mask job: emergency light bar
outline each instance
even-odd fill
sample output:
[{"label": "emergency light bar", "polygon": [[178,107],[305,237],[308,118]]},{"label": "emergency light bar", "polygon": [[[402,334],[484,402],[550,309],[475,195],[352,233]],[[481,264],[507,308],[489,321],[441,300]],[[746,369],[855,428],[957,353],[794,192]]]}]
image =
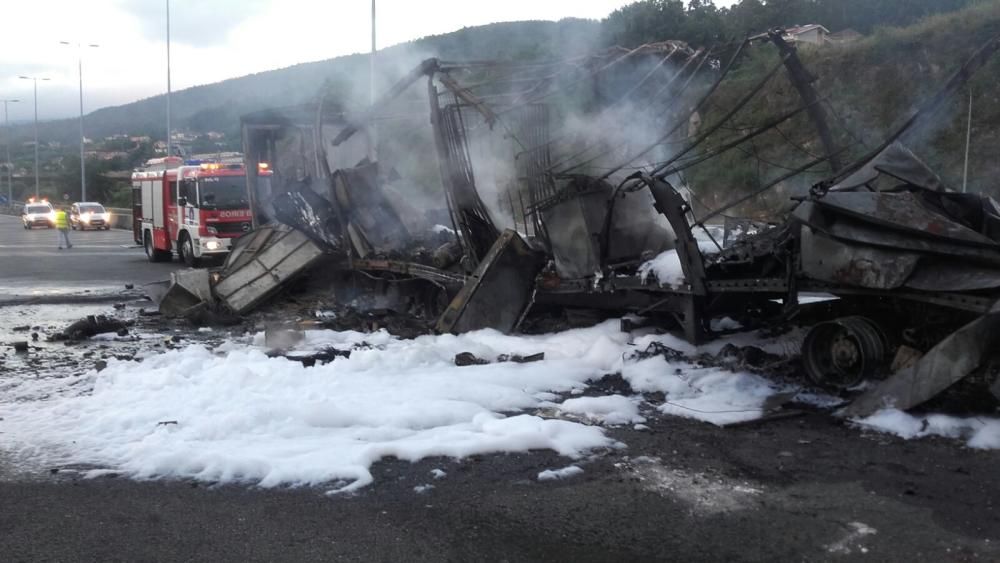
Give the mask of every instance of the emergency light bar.
[{"label": "emergency light bar", "polygon": [[200,168],[203,170],[239,170],[243,168],[243,164],[226,164],[211,162],[200,163]]}]

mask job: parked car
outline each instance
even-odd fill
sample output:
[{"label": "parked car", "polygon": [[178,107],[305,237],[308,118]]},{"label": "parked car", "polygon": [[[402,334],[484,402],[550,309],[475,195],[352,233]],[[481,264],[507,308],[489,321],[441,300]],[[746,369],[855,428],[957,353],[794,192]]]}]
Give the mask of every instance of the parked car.
[{"label": "parked car", "polygon": [[112,217],[102,204],[95,202],[77,202],[72,205],[70,210],[69,217],[71,228],[75,230],[99,229],[109,230],[111,227],[110,221]]},{"label": "parked car", "polygon": [[21,216],[24,228],[29,229],[36,227],[54,228],[55,224],[55,211],[51,204],[46,201],[40,202],[30,202],[24,205]]}]

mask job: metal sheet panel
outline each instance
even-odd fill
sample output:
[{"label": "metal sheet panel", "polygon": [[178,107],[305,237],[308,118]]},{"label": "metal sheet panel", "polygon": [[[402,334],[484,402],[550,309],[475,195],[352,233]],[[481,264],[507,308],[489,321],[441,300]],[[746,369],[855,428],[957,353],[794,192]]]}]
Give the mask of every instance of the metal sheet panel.
[{"label": "metal sheet panel", "polygon": [[302,190],[278,194],[272,201],[275,217],[283,223],[301,231],[320,244],[332,249],[339,248],[341,243],[342,227],[336,212],[330,202],[308,188]]},{"label": "metal sheet panel", "polygon": [[1000,268],[991,268],[987,266],[978,266],[955,260],[948,260],[933,258],[922,261],[905,285],[913,289],[929,291],[973,291],[978,290],[1000,288]]},{"label": "metal sheet panel", "polygon": [[152,198],[153,222],[155,227],[166,227],[164,204],[163,203],[163,182],[158,180],[153,182],[151,192]]},{"label": "metal sheet panel", "polygon": [[840,412],[843,417],[862,417],[870,415],[883,408],[910,409],[932,398],[979,368],[987,354],[991,353],[1000,334],[1000,313],[990,312],[960,328],[931,349],[914,365],[899,372],[868,390]]},{"label": "metal sheet panel", "polygon": [[241,266],[223,272],[223,279],[217,283],[213,289],[215,295],[233,311],[241,315],[249,311],[275,292],[283,285],[306,270],[323,256],[323,250],[314,242],[301,232],[290,230],[279,233],[269,239],[267,245],[255,251],[252,259],[247,260],[249,251],[245,249]]},{"label": "metal sheet panel", "polygon": [[881,173],[900,181],[931,190],[942,191],[946,189],[941,179],[906,147],[900,143],[893,143],[887,147],[878,155],[864,166],[831,188],[831,192],[857,188],[878,179]]},{"label": "metal sheet panel", "polygon": [[941,238],[984,246],[997,247],[996,242],[965,226],[951,220],[946,216],[923,205],[918,197],[911,192],[891,193],[856,192],[829,193],[825,196],[816,200],[817,204],[831,211],[847,214],[857,219],[877,224],[894,229],[930,237]]},{"label": "metal sheet panel", "polygon": [[535,278],[544,264],[544,256],[532,251],[516,232],[508,229],[504,231],[491,248],[475,271],[438,320],[436,327],[439,332],[461,333],[486,328],[509,332],[514,329],[531,300]]},{"label": "metal sheet panel", "polygon": [[801,240],[801,270],[804,275],[813,280],[876,289],[894,289],[902,286],[913,272],[919,260],[919,254],[887,250],[859,244],[847,244],[816,233],[808,227],[802,229]]},{"label": "metal sheet panel", "polygon": [[557,273],[562,278],[573,279],[591,276],[600,270],[600,262],[598,238],[601,220],[599,216],[587,217],[586,209],[595,207],[587,204],[587,199],[596,199],[602,206],[606,205],[606,196],[602,194],[589,194],[557,203],[542,212],[543,220],[546,228]]},{"label": "metal sheet panel", "polygon": [[793,213],[795,219],[836,239],[857,242],[894,250],[924,252],[942,256],[973,259],[979,262],[1000,265],[1000,251],[971,245],[948,239],[934,239],[912,235],[898,230],[882,228],[877,225],[860,221],[848,216],[839,216],[826,210],[813,202],[807,201],[799,205]]}]

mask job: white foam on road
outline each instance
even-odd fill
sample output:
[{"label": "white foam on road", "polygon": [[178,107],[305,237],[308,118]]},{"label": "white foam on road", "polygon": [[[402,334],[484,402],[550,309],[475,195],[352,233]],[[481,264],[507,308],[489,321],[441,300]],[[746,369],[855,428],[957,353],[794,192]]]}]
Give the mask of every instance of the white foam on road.
[{"label": "white foam on road", "polygon": [[[66,389],[77,391],[43,400],[0,404],[0,427],[6,445],[42,467],[81,463],[117,469],[136,478],[186,477],[215,482],[248,482],[266,486],[335,483],[347,491],[372,483],[371,464],[388,456],[411,461],[437,456],[460,458],[478,454],[546,449],[575,460],[591,450],[618,445],[601,428],[565,420],[540,418],[526,412],[618,367],[627,338],[612,322],[597,327],[532,338],[505,336],[494,331],[399,340],[382,333],[369,334],[325,332],[309,335],[307,346],[344,346],[357,342],[379,343],[324,365],[306,368],[296,361],[269,357],[250,345],[230,344],[226,353],[215,353],[197,346],[153,356],[140,363],[113,361],[103,371],[65,379]],[[504,353],[527,355],[545,351],[545,362],[455,367],[454,355],[464,350],[491,360]]]},{"label": "white foam on road", "polygon": [[584,473],[584,470],[578,466],[575,465],[571,465],[563,468],[553,470],[549,469],[541,472],[537,475],[537,480],[541,481],[564,480]]},{"label": "white foam on road", "polygon": [[608,396],[569,398],[558,405],[558,410],[563,413],[575,414],[592,421],[611,426],[616,426],[633,423],[641,423],[647,420],[639,414],[639,406],[642,402],[642,398],[631,398],[620,395],[610,395]]},{"label": "white foam on road", "polygon": [[863,554],[868,553],[868,548],[860,541],[865,537],[877,534],[877,530],[861,522],[848,522],[845,527],[844,536],[840,539],[824,547],[828,553],[842,555],[850,555],[855,550]]},{"label": "white foam on road", "polygon": [[896,435],[905,439],[917,439],[929,436],[937,436],[962,440],[971,448],[982,449],[1000,449],[1000,420],[995,417],[963,417],[938,414],[911,414],[895,409],[885,409],[865,418],[854,419],[855,423],[862,427]]},{"label": "white foam on road", "polygon": [[[263,335],[227,342],[213,351],[197,346],[161,353],[138,354],[142,361],[109,361],[105,370],[60,378],[21,381],[16,394],[0,395],[0,446],[34,470],[73,464],[113,470],[135,478],[192,478],[209,482],[257,484],[261,486],[333,484],[334,490],[351,491],[372,483],[371,465],[385,457],[411,461],[432,457],[462,458],[479,454],[549,450],[573,460],[603,449],[622,446],[599,425],[640,424],[643,398],[620,395],[571,396],[607,374],[620,372],[636,392],[662,392],[667,401],[651,405],[661,412],[721,424],[759,417],[766,398],[789,389],[753,374],[701,367],[684,360],[631,359],[632,353],[656,342],[680,347],[676,338],[665,335],[636,336],[620,332],[617,320],[593,327],[540,336],[507,336],[492,330],[400,340],[382,331],[373,333],[309,331],[296,350],[352,349],[351,356],[311,367],[285,358],[268,358],[261,346]],[[545,360],[526,364],[507,362],[457,367],[453,357],[463,351],[494,362],[502,354],[545,354]],[[974,435],[976,445],[996,443],[997,428],[987,424]]]},{"label": "white foam on road", "polygon": [[[110,360],[106,369],[60,380],[61,393],[23,394],[47,399],[0,403],[0,427],[6,445],[39,468],[82,463],[114,469],[136,478],[183,477],[215,482],[247,482],[266,486],[336,483],[339,489],[352,490],[372,483],[371,464],[388,457],[413,461],[436,456],[460,458],[480,454],[548,449],[574,460],[596,449],[620,446],[602,427],[559,418],[542,418],[534,414],[548,408],[612,425],[642,422],[639,397],[611,396],[562,398],[609,373],[625,372],[640,389],[663,390],[669,398],[708,409],[756,403],[773,389],[759,380],[721,370],[698,369],[689,364],[670,365],[658,358],[636,362],[625,359],[635,348],[614,320],[597,326],[542,336],[508,336],[491,330],[399,340],[382,331],[372,333],[312,331],[298,345],[300,350],[355,347],[350,356],[312,367],[285,358],[269,358],[253,342],[262,343],[262,334],[242,342],[228,342],[213,352],[197,346],[146,357],[142,362]],[[532,355],[544,351],[545,361],[455,367],[454,356],[461,351],[492,361],[502,354]],[[695,374],[706,397],[699,398],[671,372],[678,368]],[[748,392],[753,400],[734,401],[734,390]],[[716,415],[707,413],[703,419],[716,421]]]}]

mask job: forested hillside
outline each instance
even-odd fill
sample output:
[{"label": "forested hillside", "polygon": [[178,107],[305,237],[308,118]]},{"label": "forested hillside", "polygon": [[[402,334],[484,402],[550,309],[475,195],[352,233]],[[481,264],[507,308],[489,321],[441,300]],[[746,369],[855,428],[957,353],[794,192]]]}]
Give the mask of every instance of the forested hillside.
[{"label": "forested hillside", "polygon": [[691,0],[686,4],[681,0],[641,0],[613,12],[602,24],[602,32],[606,43],[632,46],[665,38],[681,39],[697,46],[705,46],[749,34],[760,33],[769,29],[812,23],[823,25],[832,32],[850,29],[866,34],[879,27],[911,25],[928,16],[958,10],[973,4],[989,3],[993,0],[741,0],[729,8],[719,8],[710,0]]},{"label": "forested hillside", "polygon": [[[814,85],[822,98],[839,147],[846,147],[845,161],[864,154],[881,143],[919,104],[935,93],[981,45],[1000,35],[1000,3],[988,1],[954,13],[934,16],[906,28],[878,28],[863,40],[847,45],[800,49],[801,58],[817,79]],[[948,185],[959,190],[962,184],[969,97],[971,93],[973,107],[968,180],[969,190],[1000,194],[995,178],[1000,174],[1000,161],[995,156],[1000,134],[997,129],[1000,118],[1000,55],[994,55],[961,92],[951,98],[926,129],[904,137],[904,142],[937,171]],[[706,203],[720,203],[764,184],[822,153],[813,125],[803,113],[776,131],[756,139],[752,145],[726,153],[720,160],[694,171],[687,180],[703,189]],[[779,73],[766,87],[762,95],[708,143],[716,146],[737,131],[780,115],[803,104],[783,73]],[[723,114],[779,60],[774,47],[760,44],[721,87],[714,104],[703,118],[707,124]],[[757,202],[753,210],[772,214],[788,203],[787,195],[802,190],[831,171],[820,165],[816,173],[786,184],[769,198]]]},{"label": "forested hillside", "polygon": [[[332,84],[345,94],[356,94],[359,99],[367,99],[368,79],[368,55],[356,54],[264,72],[173,92],[171,99],[173,123],[177,130],[239,132],[239,115],[269,107],[294,105],[314,100],[323,86]],[[388,84],[424,58],[434,56],[446,59],[528,59],[549,56],[553,53],[592,48],[599,33],[600,22],[574,19],[566,19],[558,22],[538,21],[503,23],[468,28],[399,45],[379,51],[379,69],[383,83]],[[101,109],[86,115],[85,123],[88,136],[99,138],[118,133],[164,138],[166,114],[165,97],[161,95],[120,106]],[[75,118],[40,123],[40,139],[73,143],[77,138]],[[14,127],[15,139],[29,140],[32,134],[30,125]]]}]

